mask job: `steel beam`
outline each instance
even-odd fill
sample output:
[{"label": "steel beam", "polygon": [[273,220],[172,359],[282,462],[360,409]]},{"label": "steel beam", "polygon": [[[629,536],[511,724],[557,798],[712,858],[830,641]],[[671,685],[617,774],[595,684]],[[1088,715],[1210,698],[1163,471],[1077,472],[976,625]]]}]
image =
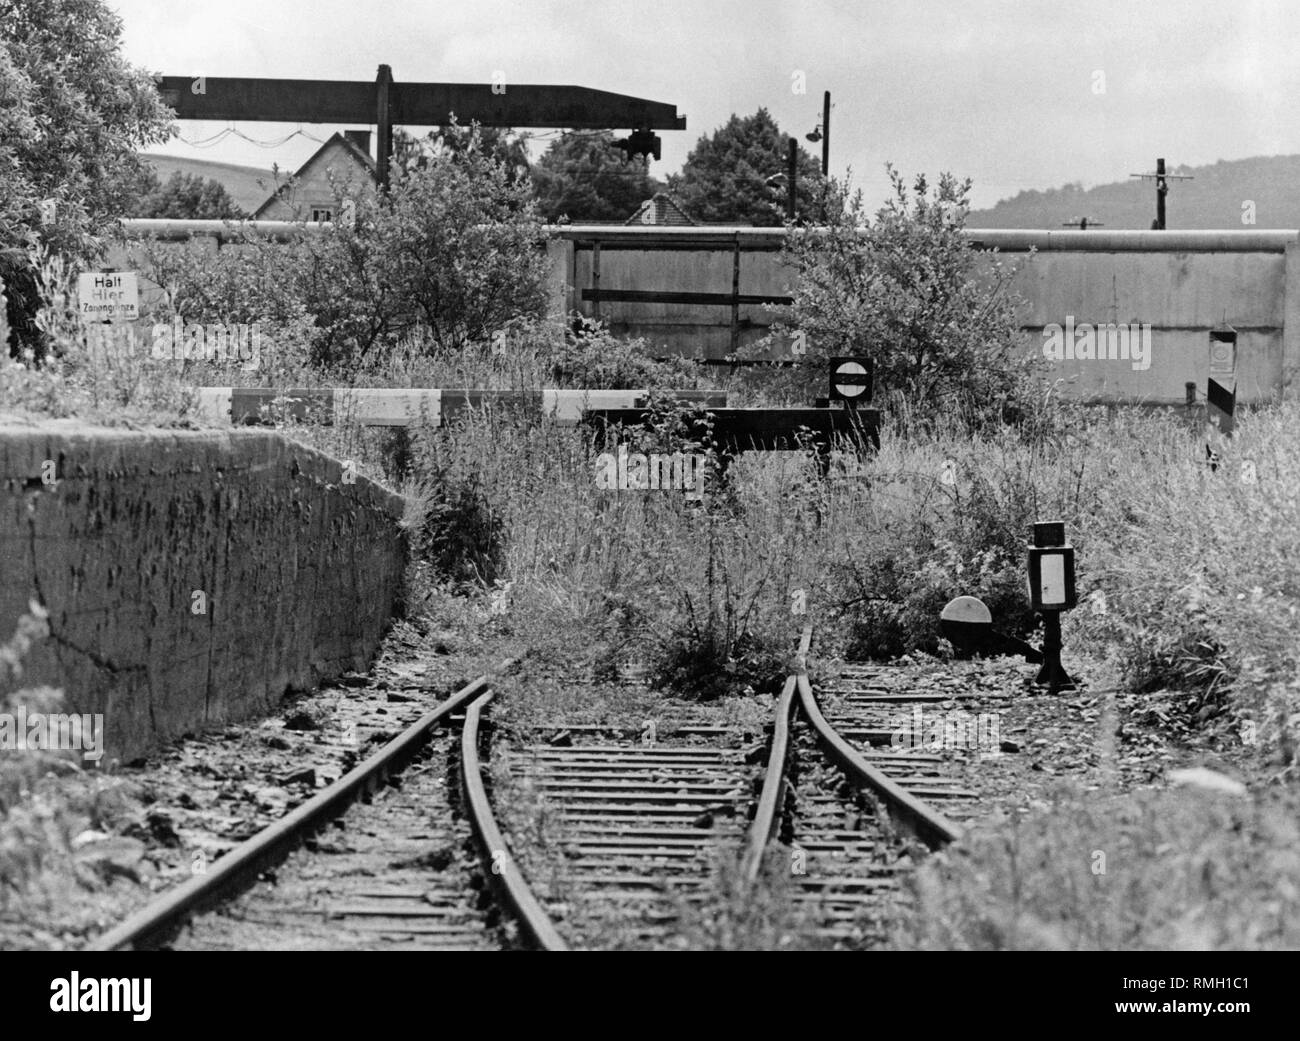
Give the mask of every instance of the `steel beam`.
[{"label": "steel beam", "polygon": [[685,130],[687,118],[677,115],[675,105],[590,88],[565,85],[506,85],[500,93],[494,93],[492,84],[420,83],[395,82],[381,72],[381,82],[220,77],[161,76],[155,80],[163,100],[180,119],[253,121],[299,123],[376,123],[381,92],[386,88],[388,112],[392,125],[443,126],[452,114],[465,126],[474,121],[488,127],[602,129],[619,128]]}]

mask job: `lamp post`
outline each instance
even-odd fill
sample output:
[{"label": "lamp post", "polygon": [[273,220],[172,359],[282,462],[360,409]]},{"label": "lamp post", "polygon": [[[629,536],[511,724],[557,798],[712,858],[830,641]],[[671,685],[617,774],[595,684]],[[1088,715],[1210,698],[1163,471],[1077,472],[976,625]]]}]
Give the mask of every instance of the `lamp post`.
[{"label": "lamp post", "polygon": [[1064,670],[1060,658],[1062,647],[1060,613],[1075,606],[1077,602],[1075,587],[1074,550],[1065,540],[1064,522],[1045,522],[1033,524],[1033,542],[1029,549],[1028,566],[1031,602],[1033,609],[1043,615],[1045,631],[1043,649],[1043,664],[1035,680],[1038,685],[1046,685],[1049,693],[1077,687],[1074,681]]},{"label": "lamp post", "polygon": [[829,128],[831,105],[831,96],[829,91],[825,91],[823,101],[823,112],[821,124],[810,133],[805,135],[807,140],[813,143],[822,142],[822,173],[823,177],[822,196],[822,220],[826,221],[826,195],[828,188],[829,166]]},{"label": "lamp post", "polygon": [[798,158],[798,145],[794,137],[790,137],[788,143],[787,174],[787,219],[791,222],[795,222],[797,210],[797,180]]}]

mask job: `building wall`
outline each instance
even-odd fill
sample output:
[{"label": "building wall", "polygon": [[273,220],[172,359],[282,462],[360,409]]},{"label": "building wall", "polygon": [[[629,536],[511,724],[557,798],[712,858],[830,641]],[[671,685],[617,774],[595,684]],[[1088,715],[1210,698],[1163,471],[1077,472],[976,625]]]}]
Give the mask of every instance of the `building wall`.
[{"label": "building wall", "polygon": [[[298,173],[296,183],[271,200],[258,216],[258,220],[310,220],[313,208],[337,209],[339,197],[373,191],[373,180],[344,142],[333,139]],[[330,184],[331,170],[337,186]]]}]

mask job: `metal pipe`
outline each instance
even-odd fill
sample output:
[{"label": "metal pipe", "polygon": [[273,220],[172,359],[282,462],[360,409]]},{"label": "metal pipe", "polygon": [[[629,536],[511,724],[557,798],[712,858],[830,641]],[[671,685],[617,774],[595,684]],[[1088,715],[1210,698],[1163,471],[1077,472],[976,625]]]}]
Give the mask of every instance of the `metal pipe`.
[{"label": "metal pipe", "polygon": [[[1032,249],[1043,252],[1171,252],[1284,253],[1289,243],[1300,241],[1300,230],[1178,230],[1159,233],[1148,230],[1099,230],[991,229],[966,228],[963,233],[978,248],[1020,253]],[[593,225],[565,225],[544,227],[545,234],[567,241],[597,240],[602,243],[655,244],[717,243],[730,253],[735,241],[778,249],[786,234],[786,229],[724,226],[694,227],[652,227]],[[329,224],[307,222],[144,219],[132,218],[119,221],[125,238],[157,238],[164,241],[184,241],[194,236],[210,236],[232,242],[253,233],[284,240],[322,231]],[[825,234],[821,228],[800,228],[795,234]]]}]

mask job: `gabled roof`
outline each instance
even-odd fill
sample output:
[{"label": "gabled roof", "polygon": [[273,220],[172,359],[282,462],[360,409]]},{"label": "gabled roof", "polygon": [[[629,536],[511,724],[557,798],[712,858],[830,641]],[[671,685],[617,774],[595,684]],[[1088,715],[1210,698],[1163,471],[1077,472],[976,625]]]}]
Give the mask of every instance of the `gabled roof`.
[{"label": "gabled roof", "polygon": [[698,223],[688,215],[678,202],[666,193],[660,192],[641,204],[637,211],[622,223],[626,225],[644,224],[649,225],[694,226]]},{"label": "gabled roof", "polygon": [[377,179],[377,165],[369,153],[338,131],[323,143],[312,156],[308,158],[286,183],[280,185],[257,209],[252,216],[257,219],[273,202],[289,189],[292,183],[303,176],[327,151],[337,144],[342,146],[347,154],[363,168],[372,180]]}]

